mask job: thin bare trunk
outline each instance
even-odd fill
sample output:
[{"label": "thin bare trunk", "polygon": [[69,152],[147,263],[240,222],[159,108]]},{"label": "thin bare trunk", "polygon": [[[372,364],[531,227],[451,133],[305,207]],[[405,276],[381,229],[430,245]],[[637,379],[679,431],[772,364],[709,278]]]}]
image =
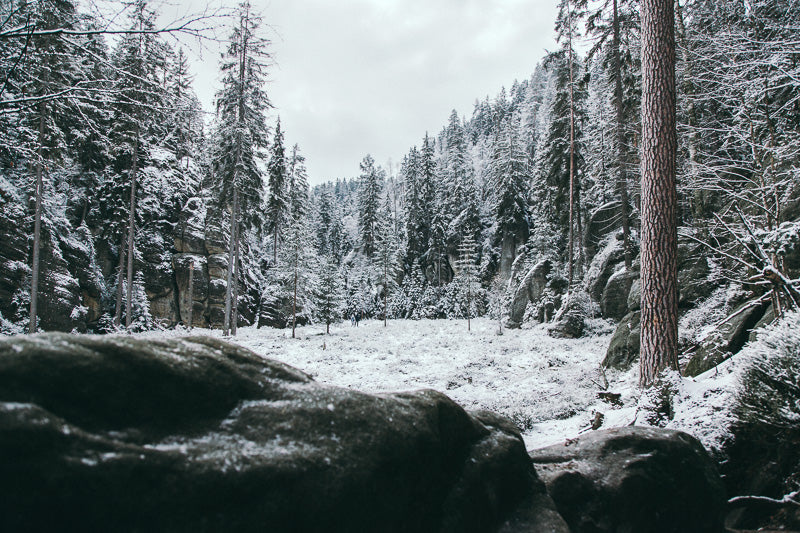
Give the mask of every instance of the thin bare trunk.
[{"label": "thin bare trunk", "polygon": [[239,279],[241,274],[240,251],[241,244],[240,239],[240,223],[238,222],[239,216],[239,205],[237,201],[236,208],[237,211],[236,216],[237,222],[235,230],[236,231],[233,262],[234,266],[232,293],[231,318],[230,323],[231,335],[236,337],[238,325],[238,299]]},{"label": "thin bare trunk", "polygon": [[299,261],[298,260],[298,241],[297,236],[295,236],[294,257],[294,278],[292,314],[292,338],[295,338],[296,322],[296,308],[297,296],[298,274]]},{"label": "thin bare trunk", "polygon": [[131,181],[129,217],[127,243],[127,276],[126,299],[126,328],[130,327],[132,320],[132,297],[133,277],[134,255],[135,223],[136,187],[136,179],[138,160],[139,138],[139,130],[137,126],[135,139],[130,181]]},{"label": "thin bare trunk", "polygon": [[572,42],[572,15],[570,2],[568,1],[568,41],[569,83],[570,119],[570,157],[569,220],[569,256],[568,277],[569,289],[571,290],[574,272],[574,218],[575,196],[574,157],[574,72]]},{"label": "thin bare trunk", "polygon": [[43,100],[40,104],[39,136],[38,157],[36,172],[35,210],[34,227],[34,238],[32,258],[32,273],[30,299],[30,313],[29,333],[36,333],[37,329],[38,301],[38,291],[40,268],[40,246],[43,178],[42,180],[43,166],[43,153],[45,126],[46,104]]},{"label": "thin bare trunk", "polygon": [[[233,278],[235,250],[238,200],[238,188],[234,185],[233,192],[233,203],[230,216],[230,234],[228,252],[228,267],[226,281],[226,294],[223,333],[224,336],[230,335],[231,313]],[[237,183],[234,176],[234,184]]]},{"label": "thin bare trunk", "polygon": [[117,273],[116,305],[114,323],[115,327],[119,327],[121,323],[123,300],[124,272],[125,260],[125,252],[126,246],[125,233],[123,230],[120,235],[119,258]]},{"label": "thin bare trunk", "polygon": [[193,288],[194,266],[194,259],[190,263],[189,279],[188,286],[188,299],[187,322],[187,327],[191,330],[193,323]]},{"label": "thin bare trunk", "polygon": [[387,327],[388,303],[388,248],[387,252],[384,258],[384,327]]}]

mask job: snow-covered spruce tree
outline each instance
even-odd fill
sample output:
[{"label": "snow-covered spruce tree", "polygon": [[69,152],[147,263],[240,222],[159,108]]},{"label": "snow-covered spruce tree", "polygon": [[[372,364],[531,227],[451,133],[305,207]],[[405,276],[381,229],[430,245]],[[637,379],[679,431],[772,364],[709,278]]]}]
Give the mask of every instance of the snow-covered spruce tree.
[{"label": "snow-covered spruce tree", "polygon": [[405,269],[409,274],[416,267],[428,248],[430,236],[430,224],[426,223],[430,216],[430,209],[426,213],[425,198],[419,165],[419,150],[414,146],[404,158],[401,166],[400,173],[406,190],[406,222],[407,256],[405,260]]},{"label": "snow-covered spruce tree", "polygon": [[474,299],[477,287],[479,287],[476,264],[477,256],[477,245],[471,235],[465,235],[458,248],[459,258],[457,263],[457,267],[459,271],[456,278],[459,283],[461,291],[461,297],[465,299],[464,311],[468,322],[468,331],[471,330],[471,319],[475,314]]},{"label": "snow-covered spruce tree", "polygon": [[324,187],[317,198],[316,205],[314,227],[316,231],[316,241],[318,254],[331,258],[336,264],[340,264],[348,246],[342,217],[341,206],[337,201],[329,187]]},{"label": "snow-covered spruce tree", "polygon": [[286,251],[291,282],[292,320],[292,337],[294,338],[299,313],[303,323],[309,322],[315,314],[314,306],[316,302],[315,295],[318,291],[317,287],[319,282],[317,276],[319,269],[312,232],[309,225],[308,184],[304,159],[295,143],[289,161],[289,185],[288,189],[289,213],[289,227],[287,233]]},{"label": "snow-covered spruce tree", "polygon": [[220,212],[229,212],[228,269],[223,332],[227,335],[238,320],[237,307],[233,301],[233,282],[238,279],[240,232],[260,228],[260,210],[264,189],[262,174],[258,164],[268,144],[265,114],[271,105],[264,89],[267,68],[270,58],[266,48],[270,42],[258,34],[262,19],[252,12],[249,2],[243,2],[237,8],[237,24],[229,38],[229,45],[222,57],[223,86],[216,99],[218,128],[214,153],[214,176]]},{"label": "snow-covered spruce tree", "polygon": [[343,311],[344,295],[341,283],[341,275],[336,264],[328,259],[322,258],[318,264],[319,271],[318,273],[319,283],[316,288],[315,299],[316,318],[326,325],[326,333],[330,334],[330,325],[343,317]]},{"label": "snow-covered spruce tree", "polygon": [[528,240],[529,232],[529,209],[527,197],[527,185],[530,180],[530,170],[524,142],[518,130],[517,121],[511,119],[504,122],[495,141],[492,157],[492,174],[494,179],[495,201],[493,208],[495,235],[495,243],[501,247],[500,272],[506,276],[510,275],[511,265],[516,256],[517,248]]},{"label": "snow-covered spruce tree", "polygon": [[268,167],[268,177],[269,195],[267,203],[267,217],[268,227],[273,239],[273,260],[277,263],[278,252],[282,229],[288,218],[289,201],[287,197],[287,161],[283,139],[283,133],[280,126],[280,118],[278,118],[269,158]]},{"label": "snow-covered spruce tree", "polygon": [[[131,8],[129,28],[136,33],[124,35],[113,54],[113,64],[115,72],[114,91],[117,96],[111,132],[111,140],[114,146],[114,175],[124,179],[116,189],[127,187],[127,226],[124,239],[125,246],[120,245],[120,255],[124,252],[127,264],[125,306],[125,326],[130,327],[132,318],[136,230],[136,207],[139,170],[148,163],[151,147],[164,137],[164,93],[158,69],[163,66],[164,45],[154,32],[156,13],[148,5],[147,0],[136,0]],[[119,325],[122,311],[121,272],[123,261],[120,256],[117,288],[117,308],[115,314],[115,325]]]},{"label": "snow-covered spruce tree", "polygon": [[[28,331],[32,333],[37,331],[40,268],[41,228],[43,214],[44,174],[46,166],[50,166],[64,155],[66,140],[61,129],[55,119],[70,107],[64,100],[52,100],[52,95],[71,89],[81,76],[78,58],[71,58],[70,48],[59,36],[40,36],[25,43],[30,51],[4,72],[2,90],[10,94],[31,95],[38,99],[17,110],[5,104],[0,111],[10,112],[18,120],[17,139],[20,143],[17,149],[26,160],[35,177],[31,190],[34,201],[34,217],[30,299]],[[78,16],[74,3],[69,1],[60,2],[46,0],[30,5],[23,3],[15,10],[4,14],[7,20],[12,18],[27,22],[33,21],[35,27],[49,29],[61,27],[74,28],[78,25]],[[0,135],[0,139],[8,135],[6,131]]]},{"label": "snow-covered spruce tree", "polygon": [[[565,265],[568,259],[569,232],[570,176],[570,159],[574,160],[575,187],[580,190],[583,165],[583,148],[582,131],[585,91],[584,85],[576,83],[573,94],[575,109],[574,133],[575,145],[572,159],[570,152],[570,105],[569,88],[570,82],[569,63],[567,50],[563,49],[547,55],[543,62],[544,66],[552,72],[553,76],[546,90],[554,92],[547,112],[550,119],[546,132],[539,140],[536,153],[531,194],[533,204],[536,208],[537,222],[550,225],[560,235],[556,253]],[[580,79],[581,75],[575,75],[575,79]]]},{"label": "snow-covered spruce tree", "polygon": [[448,194],[442,197],[444,211],[450,217],[446,236],[447,247],[450,251],[455,250],[465,236],[469,236],[476,240],[480,238],[481,226],[479,201],[481,197],[476,186],[474,172],[469,160],[464,129],[456,114],[451,113],[450,120],[445,132],[442,163],[440,171],[442,184],[440,185]]},{"label": "snow-covered spruce tree", "polygon": [[384,171],[380,167],[376,167],[374,160],[371,156],[367,154],[360,164],[361,176],[360,174],[361,186],[358,201],[358,224],[362,253],[371,258],[376,249],[376,242],[381,194],[383,189]]},{"label": "snow-covered spruce tree", "polygon": [[[605,0],[598,6],[591,6],[594,10],[589,10],[588,0],[580,0],[576,3],[585,10],[587,34],[595,41],[588,56],[600,55],[609,85],[605,89],[611,89],[613,109],[613,134],[607,139],[609,148],[613,147],[613,156],[608,158],[608,168],[616,174],[614,189],[620,202],[620,212],[626,268],[630,270],[633,257],[631,234],[630,194],[629,175],[636,176],[636,168],[630,168],[635,157],[629,147],[633,145],[638,134],[640,93],[640,78],[639,37],[639,16],[637,7],[632,0]],[[602,127],[602,123],[595,123],[594,127]],[[600,152],[600,157],[606,156]]]},{"label": "snow-covered spruce tree", "polygon": [[394,215],[390,203],[390,196],[386,195],[380,212],[376,242],[378,267],[382,275],[381,279],[383,307],[381,313],[386,327],[389,311],[389,296],[396,291],[398,286],[397,281],[398,272],[401,268],[402,249],[400,245],[400,235],[395,232]]}]

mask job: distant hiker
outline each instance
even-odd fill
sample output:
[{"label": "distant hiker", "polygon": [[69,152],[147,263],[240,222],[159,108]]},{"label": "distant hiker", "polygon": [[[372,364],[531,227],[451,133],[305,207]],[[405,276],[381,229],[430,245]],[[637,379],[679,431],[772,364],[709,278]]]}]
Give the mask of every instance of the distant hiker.
[{"label": "distant hiker", "polygon": [[361,315],[360,311],[355,313],[355,326],[358,327],[360,319],[361,319]]},{"label": "distant hiker", "polygon": [[355,327],[356,325],[356,318],[355,314],[351,314],[351,327]]}]

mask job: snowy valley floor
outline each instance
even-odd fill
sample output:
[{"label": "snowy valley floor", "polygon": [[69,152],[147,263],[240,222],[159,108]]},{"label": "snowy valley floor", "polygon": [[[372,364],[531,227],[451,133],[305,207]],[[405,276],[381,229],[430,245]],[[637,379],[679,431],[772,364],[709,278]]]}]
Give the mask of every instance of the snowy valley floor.
[{"label": "snowy valley floor", "polygon": [[[385,328],[382,321],[368,320],[353,328],[348,321],[331,325],[331,335],[324,335],[324,326],[299,327],[293,340],[290,330],[241,328],[233,340],[263,356],[281,361],[311,374],[317,381],[367,392],[389,392],[428,388],[443,392],[467,409],[487,409],[507,415],[521,428],[528,449],[549,445],[577,435],[584,428],[590,426],[594,409],[606,413],[607,426],[629,423],[634,411],[625,408],[615,417],[609,405],[598,400],[597,394],[603,381],[599,368],[613,328],[601,320],[593,324],[595,333],[581,339],[555,339],[548,336],[545,324],[514,330],[504,329],[499,336],[497,321],[476,318],[468,332],[466,320],[391,320]],[[191,333],[220,336],[220,330],[195,330]],[[636,402],[631,398],[624,398],[627,404]],[[187,334],[185,330],[167,334]],[[152,332],[143,336],[165,334]]]},{"label": "snowy valley floor", "polygon": [[[524,326],[516,330],[503,329],[503,334],[498,336],[498,322],[487,319],[475,319],[469,332],[465,320],[391,320],[385,328],[382,321],[364,320],[357,329],[346,322],[331,325],[331,335],[324,335],[324,326],[299,327],[293,340],[290,329],[242,328],[232,340],[265,357],[278,360],[305,371],[321,382],[373,393],[430,388],[443,392],[467,409],[487,409],[507,415],[520,427],[528,450],[561,442],[589,430],[596,412],[604,413],[603,429],[630,424],[637,417],[638,389],[636,368],[626,373],[607,372],[605,377],[599,368],[614,328],[604,320],[590,321],[588,335],[580,339],[556,339],[547,335],[547,325]],[[691,432],[707,445],[716,446],[721,437],[716,427],[707,427],[729,399],[728,379],[712,379],[703,381],[682,379],[678,387],[680,402],[676,418],[666,426]],[[621,394],[621,406],[598,399],[606,378],[609,383],[608,391]],[[142,336],[186,335],[185,329],[169,332],[149,332]],[[190,334],[221,336],[221,331],[194,329]]]}]

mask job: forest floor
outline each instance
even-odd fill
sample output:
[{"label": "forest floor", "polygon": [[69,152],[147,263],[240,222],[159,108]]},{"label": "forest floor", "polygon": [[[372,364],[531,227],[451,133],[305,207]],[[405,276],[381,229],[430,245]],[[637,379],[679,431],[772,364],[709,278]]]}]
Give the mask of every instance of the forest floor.
[{"label": "forest floor", "polygon": [[[229,339],[267,358],[278,360],[306,372],[319,382],[374,393],[403,391],[427,388],[442,392],[468,410],[487,409],[511,418],[520,428],[528,450],[558,443],[590,430],[597,413],[602,413],[602,428],[649,424],[638,386],[638,364],[626,373],[600,369],[614,326],[603,319],[589,320],[587,335],[579,339],[558,339],[547,335],[547,324],[525,325],[520,329],[498,331],[498,322],[485,318],[473,319],[469,332],[466,320],[390,320],[385,328],[382,321],[368,320],[353,328],[349,322],[331,324],[331,334],[325,334],[325,325],[299,326],[293,339],[290,329],[240,328],[236,337]],[[673,419],[658,425],[690,432],[710,448],[717,448],[725,437],[725,419],[732,395],[735,372],[724,365],[696,378],[677,378]],[[142,336],[187,335],[186,330],[143,333]],[[220,330],[193,329],[190,334],[221,336]],[[600,393],[612,393],[612,398],[602,399]]]},{"label": "forest floor", "polygon": [[[385,328],[382,321],[368,320],[353,328],[349,322],[331,324],[331,334],[326,335],[324,325],[298,327],[295,338],[291,338],[291,329],[241,328],[232,340],[265,357],[281,361],[312,375],[319,382],[374,393],[430,388],[444,393],[468,410],[485,409],[505,414],[518,425],[529,449],[555,444],[589,429],[597,411],[604,413],[606,427],[625,425],[633,420],[638,395],[634,375],[608,375],[615,392],[621,393],[621,405],[612,405],[599,399],[597,394],[605,389],[605,377],[599,368],[614,328],[609,322],[598,320],[589,323],[590,334],[580,339],[556,339],[547,335],[547,325],[524,326],[515,330],[503,329],[499,336],[497,322],[486,318],[473,319],[469,332],[466,320],[390,320]],[[221,335],[219,330],[195,330],[191,334]]]}]

